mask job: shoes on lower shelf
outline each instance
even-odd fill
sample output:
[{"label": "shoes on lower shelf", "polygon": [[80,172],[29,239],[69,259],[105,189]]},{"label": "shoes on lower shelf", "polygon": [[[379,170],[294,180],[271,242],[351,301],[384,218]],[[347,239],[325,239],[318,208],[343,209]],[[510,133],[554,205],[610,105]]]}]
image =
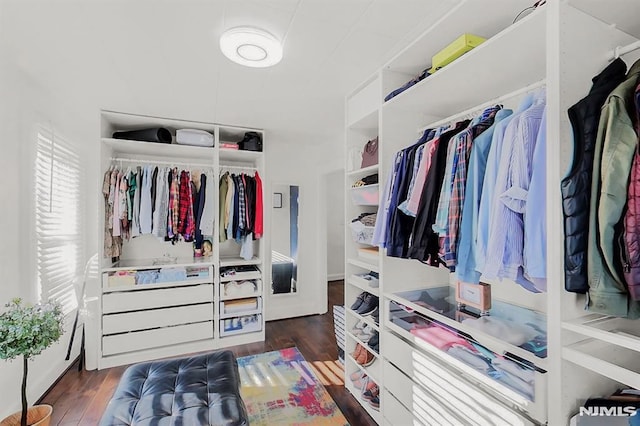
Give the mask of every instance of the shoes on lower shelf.
[{"label": "shoes on lower shelf", "polygon": [[375,398],[379,398],[379,389],[378,385],[374,383],[374,385],[370,388],[363,392],[362,397],[365,400],[370,401]]},{"label": "shoes on lower shelf", "polygon": [[361,370],[357,370],[357,371],[353,373],[350,375],[350,379],[352,382],[363,378],[366,377],[366,373],[365,372]]},{"label": "shoes on lower shelf", "polygon": [[379,325],[379,308],[380,307],[376,306],[376,309],[372,311],[369,315],[373,318],[376,325]]},{"label": "shoes on lower shelf", "polygon": [[380,406],[379,396],[375,396],[368,401],[368,404],[374,409],[378,411]]}]

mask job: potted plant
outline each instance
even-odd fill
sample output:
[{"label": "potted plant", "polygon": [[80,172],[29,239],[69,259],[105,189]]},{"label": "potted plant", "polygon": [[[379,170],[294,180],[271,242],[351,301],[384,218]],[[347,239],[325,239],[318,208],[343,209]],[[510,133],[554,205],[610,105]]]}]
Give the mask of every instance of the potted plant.
[{"label": "potted plant", "polygon": [[16,425],[20,424],[21,426],[34,425],[43,426],[48,425],[52,411],[52,407],[48,405],[42,405],[28,408],[26,391],[28,368],[28,361],[59,340],[63,333],[63,316],[60,304],[52,302],[33,306],[23,305],[21,299],[16,298],[6,305],[8,309],[0,315],[0,359],[12,360],[22,355],[23,363],[23,374],[21,391],[22,403],[22,412],[13,414],[0,422],[0,426]]}]

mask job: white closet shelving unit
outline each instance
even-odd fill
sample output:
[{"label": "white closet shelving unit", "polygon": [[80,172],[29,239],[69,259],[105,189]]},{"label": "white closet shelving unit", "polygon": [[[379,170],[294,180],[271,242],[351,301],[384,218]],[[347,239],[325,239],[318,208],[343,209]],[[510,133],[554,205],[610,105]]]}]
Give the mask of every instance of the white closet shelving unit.
[{"label": "white closet shelving unit", "polygon": [[[233,173],[259,173],[264,183],[264,153],[221,149],[220,142],[239,142],[247,131],[256,131],[264,135],[260,130],[198,122],[149,117],[108,111],[103,111],[101,129],[101,177],[113,163],[124,168],[143,164],[173,166],[189,170],[199,170],[207,175],[207,196],[213,196],[215,217],[212,237],[213,252],[211,257],[194,257],[192,242],[166,242],[152,235],[141,236],[124,241],[121,256],[115,264],[103,256],[103,248],[100,249],[102,284],[96,295],[99,299],[94,345],[98,354],[97,365],[99,369],[141,361],[196,352],[264,340],[263,284],[269,275],[265,261],[265,240],[268,234],[253,242],[254,258],[247,260],[240,258],[240,245],[233,241],[219,242],[219,176],[226,171]],[[112,139],[112,132],[155,126],[168,128],[174,135],[176,129],[186,128],[205,130],[214,135],[214,147],[204,147]],[[188,279],[154,284],[135,284],[118,279],[118,272],[156,270],[163,267],[185,267]],[[239,296],[225,295],[224,282],[241,279],[252,280],[256,285],[255,293]],[[255,272],[239,274],[225,278],[221,277],[221,268],[245,267],[249,265],[255,266]],[[225,307],[235,300],[254,298],[246,311],[236,309],[225,313]],[[100,217],[100,236],[103,231],[104,217]],[[104,207],[104,199],[100,196],[100,212]]]},{"label": "white closet shelving unit", "polygon": [[[424,129],[479,113],[486,107],[499,103],[514,110],[528,92],[547,89],[547,177],[548,293],[533,294],[508,281],[491,282],[495,317],[505,310],[537,323],[547,340],[547,354],[517,347],[498,338],[469,328],[460,321],[414,303],[422,291],[453,295],[455,276],[446,269],[428,266],[416,261],[388,257],[381,251],[373,267],[380,272],[380,356],[367,370],[381,387],[381,411],[373,411],[352,386],[349,375],[360,368],[351,358],[345,365],[345,385],[379,424],[399,425],[410,424],[536,424],[565,425],[587,397],[605,394],[623,386],[640,387],[640,322],[595,315],[584,310],[584,297],[563,291],[563,233],[560,182],[570,164],[573,146],[567,109],[587,94],[593,77],[606,67],[615,48],[637,41],[640,36],[640,24],[629,17],[640,14],[640,6],[622,2],[574,1],[551,2],[513,23],[519,12],[532,4],[528,1],[491,0],[484,2],[464,0],[450,2],[442,17],[346,98],[346,191],[355,180],[373,171],[353,169],[353,149],[362,149],[367,140],[379,135],[379,181],[382,189],[396,152],[414,143]],[[515,359],[536,367],[533,395],[526,396],[483,374],[412,335],[399,325],[416,315],[451,327],[498,355],[513,354]],[[428,58],[465,32],[485,37],[488,41],[385,103],[382,98],[430,66]],[[371,291],[349,276],[369,267],[357,255],[358,244],[350,240],[347,228],[345,307],[349,307],[361,291]],[[348,333],[359,318],[352,313],[347,315],[347,351],[353,351],[357,339]],[[347,203],[345,224],[364,211],[375,211]],[[629,67],[640,55],[640,50],[623,56]],[[401,305],[414,311],[410,314]]]}]

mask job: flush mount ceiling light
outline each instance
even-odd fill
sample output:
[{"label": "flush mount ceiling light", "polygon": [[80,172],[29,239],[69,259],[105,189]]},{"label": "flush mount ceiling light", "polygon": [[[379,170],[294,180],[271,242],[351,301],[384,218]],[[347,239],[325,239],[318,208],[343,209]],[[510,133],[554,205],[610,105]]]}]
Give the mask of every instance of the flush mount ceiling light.
[{"label": "flush mount ceiling light", "polygon": [[224,55],[231,60],[239,64],[251,67],[268,67],[277,64],[282,58],[283,53],[281,44],[274,36],[267,32],[258,28],[252,27],[235,27],[224,32],[220,39],[220,47]]}]

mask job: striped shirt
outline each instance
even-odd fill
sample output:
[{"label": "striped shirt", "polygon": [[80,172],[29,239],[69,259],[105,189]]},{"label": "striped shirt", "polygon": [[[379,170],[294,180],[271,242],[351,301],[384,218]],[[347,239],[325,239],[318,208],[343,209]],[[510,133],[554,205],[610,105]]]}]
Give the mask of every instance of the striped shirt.
[{"label": "striped shirt", "polygon": [[513,120],[505,132],[504,145],[501,153],[495,190],[498,197],[493,200],[492,212],[490,222],[487,255],[484,273],[487,278],[507,278],[515,280],[529,290],[536,291],[534,286],[526,279],[524,283],[520,278],[522,273],[524,241],[524,231],[523,214],[525,209],[527,192],[530,184],[533,154],[545,107],[546,100],[544,92],[540,92],[532,106],[521,114],[517,120]]},{"label": "striped shirt", "polygon": [[528,94],[521,102],[515,113],[496,124],[488,156],[483,184],[483,190],[478,213],[478,223],[477,244],[475,258],[476,270],[483,273],[486,260],[489,237],[490,219],[494,196],[499,163],[505,132],[510,123],[515,119],[533,103],[534,98],[533,94]]},{"label": "striped shirt", "polygon": [[489,128],[493,123],[496,112],[500,109],[500,106],[495,106],[485,110],[480,117],[479,123],[463,131],[456,147],[453,171],[452,170],[453,180],[452,189],[448,212],[448,223],[444,243],[444,259],[447,266],[453,269],[456,265],[458,236],[460,226],[467,179],[467,166],[473,141],[476,137]]}]

